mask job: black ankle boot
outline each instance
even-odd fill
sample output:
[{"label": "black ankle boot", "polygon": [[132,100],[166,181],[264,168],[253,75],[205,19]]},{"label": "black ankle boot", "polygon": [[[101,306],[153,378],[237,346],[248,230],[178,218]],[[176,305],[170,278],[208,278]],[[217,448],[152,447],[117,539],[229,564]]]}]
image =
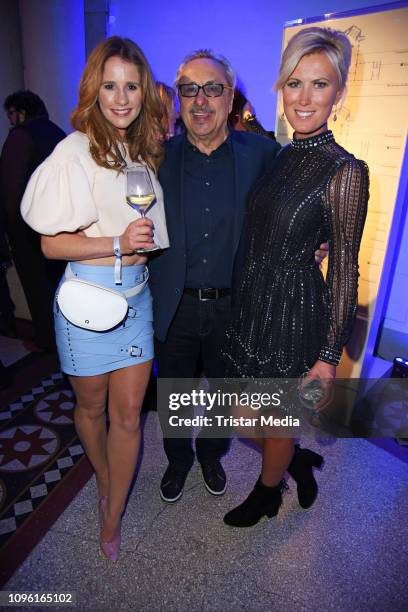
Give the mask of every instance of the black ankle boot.
[{"label": "black ankle boot", "polygon": [[282,503],[282,494],[283,490],[288,488],[286,482],[282,479],[278,485],[271,487],[264,485],[259,478],[254,488],[245,501],[236,508],[227,513],[224,517],[224,521],[227,525],[237,527],[247,527],[255,525],[264,516],[272,517],[276,515]]},{"label": "black ankle boot", "polygon": [[301,449],[299,445],[295,445],[295,454],[287,470],[291,477],[296,481],[298,498],[300,506],[305,509],[309,508],[314,502],[317,496],[318,490],[318,486],[313,474],[313,467],[321,469],[325,461],[322,456],[309,449]]}]

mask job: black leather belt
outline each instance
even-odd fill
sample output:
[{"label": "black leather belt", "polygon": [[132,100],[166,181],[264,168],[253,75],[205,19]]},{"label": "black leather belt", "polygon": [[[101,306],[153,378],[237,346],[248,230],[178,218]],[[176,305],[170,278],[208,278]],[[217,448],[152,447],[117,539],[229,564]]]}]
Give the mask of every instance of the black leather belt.
[{"label": "black leather belt", "polygon": [[198,289],[194,288],[185,288],[183,293],[197,297],[200,301],[216,300],[220,298],[225,297],[230,295],[230,289],[223,288],[219,289],[213,288],[202,288]]}]

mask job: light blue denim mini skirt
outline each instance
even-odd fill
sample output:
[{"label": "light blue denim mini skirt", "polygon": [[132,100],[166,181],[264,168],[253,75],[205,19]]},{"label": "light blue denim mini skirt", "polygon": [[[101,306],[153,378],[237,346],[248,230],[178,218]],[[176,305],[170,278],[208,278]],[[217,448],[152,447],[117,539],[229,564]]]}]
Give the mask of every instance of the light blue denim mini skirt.
[{"label": "light blue denim mini skirt", "polygon": [[[125,320],[110,331],[97,332],[77,327],[67,320],[59,309],[56,300],[54,300],[54,316],[57,348],[62,371],[69,375],[80,376],[94,376],[145,362],[153,358],[152,300],[148,283],[139,294],[128,298],[129,309]],[[71,262],[70,267],[75,276],[120,291],[130,289],[141,283],[146,269],[144,265],[122,266],[122,285],[114,285],[114,266],[95,266]],[[65,275],[61,278],[61,284],[65,279]]]}]

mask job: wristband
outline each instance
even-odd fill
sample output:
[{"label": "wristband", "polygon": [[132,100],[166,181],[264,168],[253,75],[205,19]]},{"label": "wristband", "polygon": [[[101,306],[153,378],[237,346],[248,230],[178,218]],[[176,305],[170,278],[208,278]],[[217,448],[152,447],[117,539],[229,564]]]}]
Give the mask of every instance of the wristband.
[{"label": "wristband", "polygon": [[121,275],[122,261],[122,256],[120,246],[120,236],[115,236],[113,240],[113,249],[115,257],[114,276],[115,284],[117,285],[122,283]]}]

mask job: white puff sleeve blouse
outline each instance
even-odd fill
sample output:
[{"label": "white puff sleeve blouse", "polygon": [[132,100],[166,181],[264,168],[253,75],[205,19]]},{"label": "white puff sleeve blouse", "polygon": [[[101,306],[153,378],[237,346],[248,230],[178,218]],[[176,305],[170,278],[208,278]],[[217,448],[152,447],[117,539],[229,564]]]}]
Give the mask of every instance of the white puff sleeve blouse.
[{"label": "white puff sleeve blouse", "polygon": [[[121,235],[129,223],[140,217],[139,213],[131,208],[126,202],[126,187],[124,174],[97,165],[90,154],[88,137],[84,134],[77,131],[69,135],[57,145],[53,152],[32,174],[23,197],[21,205],[21,214],[25,221],[36,231],[45,235],[55,235],[61,232],[75,232],[82,229],[88,237]],[[164,211],[163,193],[160,184],[152,171],[148,169],[151,177],[157,200],[147,215],[154,223],[154,242],[161,248],[167,248],[169,244]],[[129,158],[125,160],[135,165]]]}]

